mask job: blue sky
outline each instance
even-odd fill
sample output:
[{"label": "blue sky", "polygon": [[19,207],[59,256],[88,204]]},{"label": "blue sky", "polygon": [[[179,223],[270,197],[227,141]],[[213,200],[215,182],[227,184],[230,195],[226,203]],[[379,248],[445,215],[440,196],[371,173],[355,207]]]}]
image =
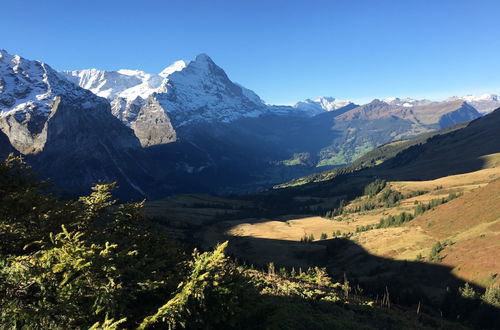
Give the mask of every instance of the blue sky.
[{"label": "blue sky", "polygon": [[199,53],[206,53],[227,72],[231,79],[253,90],[269,103],[288,103],[324,95],[364,102],[376,97],[398,96],[424,97],[438,99],[457,94],[482,93],[500,93],[500,0],[421,0],[309,1],[277,0],[175,0],[124,0],[116,1],[20,0],[2,2],[0,14],[1,27],[0,47],[27,58],[41,60],[60,70],[67,69],[98,68],[111,70],[125,68],[156,72],[178,59],[191,60]]}]

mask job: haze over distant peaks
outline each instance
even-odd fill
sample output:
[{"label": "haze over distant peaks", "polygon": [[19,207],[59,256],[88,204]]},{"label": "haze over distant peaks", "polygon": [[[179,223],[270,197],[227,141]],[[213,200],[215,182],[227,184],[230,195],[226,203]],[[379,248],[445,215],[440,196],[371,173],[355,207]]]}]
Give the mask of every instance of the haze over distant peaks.
[{"label": "haze over distant peaks", "polygon": [[347,106],[355,104],[349,100],[339,100],[333,97],[321,97],[313,100],[309,99],[296,103],[293,107],[301,111],[303,111],[310,115],[316,115],[321,113],[325,111],[334,111]]},{"label": "haze over distant peaks", "polygon": [[461,100],[465,101],[475,107],[480,113],[485,114],[489,113],[496,109],[500,107],[500,98],[495,94],[483,94],[481,95],[454,96],[448,99],[451,100]]},{"label": "haze over distant peaks", "polygon": [[382,100],[382,101],[388,104],[396,106],[408,107],[412,107],[418,105],[426,105],[432,103],[432,101],[425,99],[419,100],[407,97],[408,98],[389,97]]}]

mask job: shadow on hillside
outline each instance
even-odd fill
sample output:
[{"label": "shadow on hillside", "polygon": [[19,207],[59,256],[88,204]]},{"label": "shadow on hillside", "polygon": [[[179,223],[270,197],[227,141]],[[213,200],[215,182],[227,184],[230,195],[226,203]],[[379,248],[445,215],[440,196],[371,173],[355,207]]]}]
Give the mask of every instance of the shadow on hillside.
[{"label": "shadow on hillside", "polygon": [[[267,264],[272,262],[278,267],[284,267],[289,270],[293,267],[297,270],[315,266],[326,267],[330,275],[337,281],[343,281],[344,273],[350,282],[352,287],[360,286],[364,293],[376,299],[380,299],[388,290],[391,302],[401,305],[416,307],[420,302],[429,314],[442,315],[451,320],[460,320],[479,328],[493,328],[500,323],[500,310],[477,299],[465,299],[458,293],[458,289],[465,286],[465,282],[452,274],[452,268],[443,265],[431,263],[394,260],[373,255],[351,240],[337,238],[310,243],[249,237],[227,237],[230,241],[228,252],[239,260],[263,269],[267,269]],[[483,292],[483,288],[475,287],[476,291]]]},{"label": "shadow on hillside", "polygon": [[[440,135],[436,135],[428,139],[425,143],[417,144],[401,151],[395,156],[376,166],[359,170],[355,167],[339,169],[337,176],[330,180],[316,183],[312,182],[298,187],[293,187],[279,190],[280,194],[296,195],[305,194],[322,196],[336,194],[346,187],[346,182],[355,181],[359,184],[368,184],[376,178],[385,179],[391,181],[410,181],[431,180],[451,175],[461,174],[481,170],[486,166],[486,159],[481,156],[500,153],[500,131],[498,127],[500,123],[500,109],[487,116],[473,121],[464,128]],[[374,154],[371,163],[375,164],[378,156]]]}]

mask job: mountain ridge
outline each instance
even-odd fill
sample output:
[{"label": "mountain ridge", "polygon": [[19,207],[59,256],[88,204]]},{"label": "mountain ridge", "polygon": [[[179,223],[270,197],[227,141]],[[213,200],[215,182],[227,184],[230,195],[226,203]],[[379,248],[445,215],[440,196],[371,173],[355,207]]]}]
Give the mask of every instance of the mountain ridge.
[{"label": "mountain ridge", "polygon": [[[380,115],[370,118],[347,118],[367,106],[358,106],[349,101],[325,97],[309,104],[322,112],[317,114],[289,106],[272,106],[265,103],[253,92],[231,81],[226,73],[203,53],[190,63],[176,62],[158,74],[152,75],[139,70],[120,70],[113,72],[94,70],[58,73],[42,62],[32,61],[9,55],[4,50],[2,54],[0,75],[2,79],[0,127],[14,149],[25,155],[33,155],[30,160],[41,174],[53,178],[61,188],[91,187],[99,179],[119,182],[126,197],[160,197],[181,192],[233,193],[254,192],[291,179],[349,163],[378,145],[471,119],[479,114],[458,101],[444,104],[433,103],[442,116],[424,120],[424,108],[392,105],[377,101],[400,116],[388,115],[379,109]],[[459,117],[461,108],[466,113]],[[419,117],[413,112],[422,112]]]}]

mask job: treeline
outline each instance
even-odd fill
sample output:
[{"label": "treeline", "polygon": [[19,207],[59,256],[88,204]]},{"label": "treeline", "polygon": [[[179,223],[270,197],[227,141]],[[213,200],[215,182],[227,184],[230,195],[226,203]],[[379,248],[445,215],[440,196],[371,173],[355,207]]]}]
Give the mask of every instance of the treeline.
[{"label": "treeline", "polygon": [[384,228],[403,225],[403,224],[412,220],[418,216],[429,210],[433,209],[438,206],[448,202],[460,196],[456,193],[452,193],[447,197],[433,199],[427,204],[418,203],[414,208],[413,214],[407,212],[403,212],[397,215],[391,215],[385,218],[381,219],[379,223],[373,228],[375,229]]},{"label": "treeline", "polygon": [[[415,191],[406,194],[402,194],[401,192],[390,189],[386,180],[380,179],[376,179],[376,180],[364,187],[363,193],[367,200],[362,203],[357,203],[354,207],[346,208],[347,203],[345,200],[341,200],[336,208],[326,211],[323,216],[328,219],[332,219],[340,215],[352,213],[356,213],[373,210],[380,207],[391,207],[398,206],[401,200],[410,198],[422,195],[428,192],[423,190]],[[377,196],[378,194],[378,198],[374,198]]]}]

